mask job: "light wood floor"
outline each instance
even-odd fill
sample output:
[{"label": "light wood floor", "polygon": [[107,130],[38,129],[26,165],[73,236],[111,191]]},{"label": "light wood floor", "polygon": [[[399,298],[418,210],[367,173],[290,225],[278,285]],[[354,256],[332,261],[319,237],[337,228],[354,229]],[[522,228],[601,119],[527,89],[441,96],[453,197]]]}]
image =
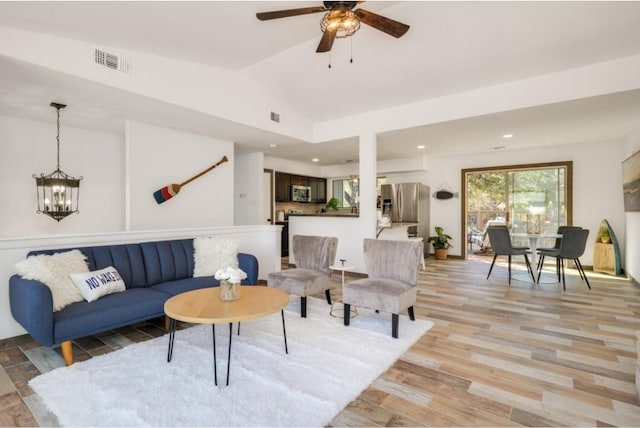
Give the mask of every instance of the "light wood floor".
[{"label": "light wood floor", "polygon": [[387,371],[331,422],[337,426],[640,426],[640,403],[634,381],[637,362],[636,331],[640,330],[640,289],[624,280],[588,272],[592,288],[591,292],[575,273],[567,278],[567,291],[563,293],[561,284],[544,284],[533,287],[530,282],[512,281],[512,286],[507,286],[507,271],[505,266],[495,266],[490,280],[486,280],[490,259],[465,262],[458,260],[438,261],[427,259],[427,272],[420,274],[416,317],[432,320],[436,324]]},{"label": "light wood floor", "polygon": [[[535,286],[528,282],[514,280],[508,287],[505,265],[495,266],[490,280],[486,280],[490,258],[472,261],[427,259],[427,271],[420,273],[416,317],[432,320],[435,325],[389,369],[332,420],[334,426],[640,426],[640,404],[634,383],[637,361],[635,332],[640,330],[640,289],[623,279],[588,272],[593,290],[589,291],[576,275],[568,276],[566,293],[558,283]],[[0,426],[56,425],[56,418],[41,408],[27,384],[28,380],[51,368],[59,350],[40,347],[27,336],[0,341]],[[74,341],[74,351],[79,361],[163,334],[162,319]],[[340,297],[339,275],[334,275],[335,286],[333,298]]]}]

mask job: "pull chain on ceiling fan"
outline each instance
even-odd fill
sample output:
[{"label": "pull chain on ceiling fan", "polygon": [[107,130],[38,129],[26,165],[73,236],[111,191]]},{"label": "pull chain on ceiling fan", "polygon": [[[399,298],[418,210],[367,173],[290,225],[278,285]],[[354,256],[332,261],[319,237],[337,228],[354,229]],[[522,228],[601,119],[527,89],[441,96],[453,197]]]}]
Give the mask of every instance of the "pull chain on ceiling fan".
[{"label": "pull chain on ceiling fan", "polygon": [[336,38],[344,38],[352,36],[360,27],[361,22],[394,37],[399,38],[409,30],[409,26],[361,8],[353,10],[362,1],[324,1],[322,6],[256,13],[257,18],[262,21],[322,12],[326,12],[320,24],[323,35],[315,52],[321,53],[330,51]]}]

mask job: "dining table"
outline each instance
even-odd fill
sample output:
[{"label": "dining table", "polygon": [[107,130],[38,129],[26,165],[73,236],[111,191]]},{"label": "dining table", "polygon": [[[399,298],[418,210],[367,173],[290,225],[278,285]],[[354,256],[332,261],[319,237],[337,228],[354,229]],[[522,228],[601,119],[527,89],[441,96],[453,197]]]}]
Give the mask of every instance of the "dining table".
[{"label": "dining table", "polygon": [[511,237],[524,237],[528,238],[529,242],[529,247],[532,253],[531,258],[531,262],[532,266],[537,266],[537,248],[539,240],[542,239],[552,238],[555,239],[563,237],[561,234],[553,233],[536,234],[532,233],[514,233]]}]

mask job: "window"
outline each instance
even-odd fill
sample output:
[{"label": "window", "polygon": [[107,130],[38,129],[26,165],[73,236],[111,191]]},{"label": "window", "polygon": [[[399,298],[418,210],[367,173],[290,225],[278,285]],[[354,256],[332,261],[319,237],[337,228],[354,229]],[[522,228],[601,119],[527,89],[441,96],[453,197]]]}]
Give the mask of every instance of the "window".
[{"label": "window", "polygon": [[332,196],[339,200],[339,206],[344,208],[357,207],[359,200],[359,182],[358,178],[350,178],[348,179],[343,179],[333,180]]},{"label": "window", "polygon": [[[359,207],[359,178],[349,178],[347,179],[341,179],[333,180],[332,196],[336,198],[340,202],[339,206],[347,208],[350,207]],[[377,177],[376,184],[377,195],[379,199],[381,193],[380,186],[386,182],[386,177]]]}]

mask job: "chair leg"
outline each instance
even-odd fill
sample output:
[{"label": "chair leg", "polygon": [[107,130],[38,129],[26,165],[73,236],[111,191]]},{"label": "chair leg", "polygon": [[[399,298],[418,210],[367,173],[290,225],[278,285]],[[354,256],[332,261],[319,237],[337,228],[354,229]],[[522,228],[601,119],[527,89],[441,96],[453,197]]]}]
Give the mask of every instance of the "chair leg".
[{"label": "chair leg", "polygon": [[536,280],[533,272],[532,267],[528,259],[527,254],[524,254],[525,261],[527,266],[528,272],[531,274],[534,285],[536,282]]},{"label": "chair leg", "polygon": [[392,337],[394,338],[398,338],[398,333],[399,315],[397,314],[392,314]]},{"label": "chair leg", "polygon": [[540,271],[542,266],[543,266],[544,254],[541,253],[539,258],[538,259],[537,268],[536,266],[537,271]]},{"label": "chair leg", "polygon": [[346,326],[350,325],[350,304],[348,304],[344,303],[343,306],[344,313],[343,317],[344,321],[344,325]]},{"label": "chair leg", "polygon": [[301,316],[302,318],[306,318],[307,316],[307,297],[305,296],[301,296]]},{"label": "chair leg", "polygon": [[495,263],[497,256],[497,254],[494,254],[494,257],[488,273],[487,278],[488,280],[489,278],[489,277],[491,273],[493,267]]},{"label": "chair leg", "polygon": [[326,299],[328,304],[330,305],[332,304],[330,292],[330,289],[326,289],[325,292]]},{"label": "chair leg", "polygon": [[564,259],[560,259],[558,256],[558,258],[560,261],[560,267],[562,278],[563,287],[563,291],[566,291],[565,273],[564,268]]},{"label": "chair leg", "polygon": [[411,305],[408,309],[408,314],[411,321],[415,321],[414,307],[412,306]]},{"label": "chair leg", "polygon": [[576,269],[577,269],[581,280],[584,280],[583,272],[582,271],[578,266],[578,259],[573,259],[575,266],[576,264]]},{"label": "chair leg", "polygon": [[508,258],[508,283],[510,286],[511,282],[511,261],[512,257],[509,253]]},{"label": "chair leg", "polygon": [[588,279],[581,263],[579,260],[580,259],[575,259],[576,264],[580,271],[582,271],[582,274],[587,285],[590,290],[591,290],[591,288]]},{"label": "chair leg", "polygon": [[538,263],[538,277],[536,282],[539,283],[542,269],[543,266],[544,256],[545,258],[544,254],[541,254]]}]

